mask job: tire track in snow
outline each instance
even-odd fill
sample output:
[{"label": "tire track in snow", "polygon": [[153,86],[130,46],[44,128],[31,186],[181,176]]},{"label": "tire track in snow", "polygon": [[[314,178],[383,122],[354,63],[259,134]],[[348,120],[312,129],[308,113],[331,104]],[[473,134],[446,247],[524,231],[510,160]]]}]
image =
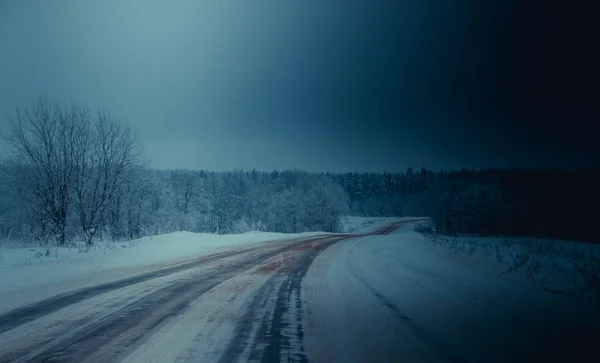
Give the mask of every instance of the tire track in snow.
[{"label": "tire track in snow", "polygon": [[22,307],[8,311],[0,316],[0,334],[6,332],[26,323],[74,304],[114,290],[172,274],[186,270],[196,268],[209,263],[222,259],[250,252],[258,248],[254,248],[231,252],[226,252],[205,256],[190,262],[186,262],[151,272],[103,284],[81,289],[75,291],[62,294]]},{"label": "tire track in snow", "polygon": [[[292,250],[293,255],[276,269],[273,276],[259,289],[247,307],[245,317],[236,324],[234,336],[218,363],[225,363],[239,361],[259,361],[263,363],[280,362],[308,362],[303,346],[304,333],[302,326],[303,310],[300,298],[301,282],[313,259],[330,245],[353,236],[346,235],[326,238],[299,246]],[[264,266],[269,266],[274,262],[269,262]]]},{"label": "tire track in snow", "polygon": [[88,287],[65,293],[8,311],[0,315],[0,334],[11,330],[36,319],[77,303],[111,291],[136,284],[142,283],[153,279],[192,269],[217,261],[247,253],[250,253],[268,248],[282,247],[284,249],[307,240],[307,238],[296,238],[287,240],[277,241],[273,241],[256,246],[243,248],[237,248],[227,251],[206,255],[190,260],[181,262],[149,272],[122,279]]},{"label": "tire track in snow", "polygon": [[344,234],[321,239],[312,243],[303,245],[303,253],[296,252],[295,256],[284,263],[279,265],[277,269],[273,268],[275,261],[267,263],[264,268],[274,270],[275,273],[257,292],[246,308],[247,312],[241,320],[236,325],[234,336],[218,363],[226,363],[238,361],[259,361],[263,363],[282,362],[308,362],[303,344],[304,334],[302,323],[304,313],[301,299],[301,283],[308,270],[313,259],[325,249],[335,243],[350,238],[374,235],[386,235],[394,232],[407,223],[430,220],[426,218],[417,218],[397,222],[373,232],[362,234]]},{"label": "tire track in snow", "polygon": [[[365,279],[362,272],[355,270],[359,267],[353,264],[348,264],[348,272],[352,279],[360,283],[368,293],[372,295],[378,303],[385,307],[397,321],[396,328],[399,334],[406,336],[415,338],[415,343],[426,347],[428,352],[432,354],[435,358],[443,362],[461,363],[465,361],[459,358],[450,348],[421,326],[412,318],[402,311],[402,309],[380,292]],[[353,244],[348,250],[354,254],[359,253],[355,250],[357,244]],[[391,225],[387,230],[396,231],[400,226]],[[418,219],[410,222],[419,221],[423,221],[423,219]]]},{"label": "tire track in snow", "polygon": [[[75,326],[65,327],[65,333],[52,340],[45,346],[29,346],[0,356],[0,361],[71,361],[80,362],[88,360],[93,361],[109,361],[130,352],[141,343],[146,335],[166,321],[179,314],[195,299],[221,283],[273,257],[292,249],[324,239],[330,239],[330,236],[290,240],[282,244],[257,247],[240,251],[222,253],[206,258],[175,266],[147,274],[58,296],[4,315],[6,333],[8,327],[15,327],[83,300],[89,299],[102,293],[179,271],[190,269],[211,263],[217,263],[230,257],[245,254],[250,254],[245,258],[235,260],[229,263],[222,262],[211,271],[203,275],[176,281],[107,315],[90,325],[82,327]],[[15,318],[15,323],[8,320],[11,316]],[[44,302],[50,305],[45,307]]]},{"label": "tire track in snow", "polygon": [[[279,262],[275,263],[276,273],[259,288],[244,319],[246,326],[239,325],[232,341],[246,348],[241,352],[230,344],[223,357],[239,357],[241,353],[264,362],[295,361],[305,361],[306,357],[302,348],[303,332],[301,324],[303,309],[300,299],[300,284],[311,263],[311,259],[330,245],[344,239],[359,236],[350,234],[331,234],[273,242],[259,246],[219,253],[165,267],[155,271],[128,278],[67,293],[10,311],[0,316],[0,335],[18,327],[26,328],[26,324],[56,312],[77,303],[85,303],[96,296],[171,274],[190,270],[192,277],[170,281],[144,296],[136,299],[121,308],[109,309],[97,319],[80,324],[71,322],[49,336],[42,335],[44,345],[26,341],[15,350],[5,350],[0,361],[110,361],[123,358],[134,351],[159,329],[188,308],[190,303],[225,281],[279,255]],[[401,223],[371,233],[376,234],[389,233],[399,227]],[[203,276],[192,269],[206,267]],[[88,314],[72,321],[84,321]],[[271,264],[264,272],[273,272]],[[300,350],[290,351],[297,346]]]},{"label": "tire track in snow", "polygon": [[379,301],[383,305],[387,308],[398,321],[400,327],[404,327],[409,334],[417,339],[421,343],[430,348],[432,353],[437,356],[440,360],[445,362],[460,363],[466,362],[464,360],[460,359],[444,344],[437,339],[431,334],[420,326],[412,319],[405,314],[395,305],[389,300],[379,293],[371,286],[366,283],[362,278],[355,276],[359,281],[365,285],[368,289]]}]

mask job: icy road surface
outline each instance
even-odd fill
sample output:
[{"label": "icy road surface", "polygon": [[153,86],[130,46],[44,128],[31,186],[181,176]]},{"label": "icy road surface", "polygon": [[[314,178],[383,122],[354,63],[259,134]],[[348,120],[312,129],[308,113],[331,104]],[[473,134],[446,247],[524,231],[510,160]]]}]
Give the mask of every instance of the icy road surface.
[{"label": "icy road surface", "polygon": [[435,249],[411,229],[411,221],[392,224],[373,233],[311,236],[240,247],[185,261],[162,265],[151,270],[75,290],[0,313],[0,362],[97,362],[426,362],[584,361],[583,353],[594,353],[598,358],[597,338],[586,327],[598,328],[598,309],[584,300],[572,299],[565,305],[565,298],[538,291],[518,277],[498,278],[493,266],[457,260],[440,249]]},{"label": "icy road surface", "polygon": [[391,234],[382,236],[366,236],[345,240],[328,248],[314,260],[301,285],[301,299],[305,304],[303,325],[304,345],[309,361],[324,362],[600,362],[600,296],[596,292],[568,297],[545,292],[538,282],[528,280],[524,273],[505,276],[498,276],[508,267],[489,260],[452,257],[444,247],[434,247],[421,235],[413,231],[410,223],[406,223]]}]

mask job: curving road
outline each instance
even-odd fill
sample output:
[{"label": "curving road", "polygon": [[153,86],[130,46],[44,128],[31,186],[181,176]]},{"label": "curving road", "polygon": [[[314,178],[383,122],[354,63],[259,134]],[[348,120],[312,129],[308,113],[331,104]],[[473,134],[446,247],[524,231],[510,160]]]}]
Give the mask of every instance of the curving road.
[{"label": "curving road", "polygon": [[121,279],[65,293],[0,314],[0,362],[308,362],[526,362],[596,362],[600,352],[597,329],[600,324],[600,306],[594,296],[565,297],[546,293],[522,276],[497,277],[507,267],[475,258],[455,258],[442,248],[433,246],[411,228],[411,220],[404,220],[368,234],[332,234],[263,243],[169,264],[132,274],[132,269],[122,269]]},{"label": "curving road", "polygon": [[[312,261],[320,252],[337,242],[358,236],[352,235],[332,234],[277,242],[215,254],[141,274],[59,295],[0,315],[0,362],[80,362],[133,361],[142,362],[157,361],[274,362],[307,360],[303,345],[301,282]],[[372,233],[378,235],[390,233],[399,228],[400,222]]]}]

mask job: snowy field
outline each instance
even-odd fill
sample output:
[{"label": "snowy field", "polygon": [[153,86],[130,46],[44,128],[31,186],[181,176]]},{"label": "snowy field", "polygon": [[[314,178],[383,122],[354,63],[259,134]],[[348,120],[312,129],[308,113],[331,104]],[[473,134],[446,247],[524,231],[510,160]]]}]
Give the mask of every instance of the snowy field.
[{"label": "snowy field", "polygon": [[547,290],[554,293],[577,294],[587,290],[595,290],[600,293],[600,245],[580,242],[526,237],[498,237],[494,238],[468,237],[451,237],[425,233],[428,242],[434,247],[446,250],[449,254],[466,262],[471,261],[475,263],[482,260],[503,269],[499,274],[503,276],[517,273]]},{"label": "snowy field", "polygon": [[0,249],[0,267],[14,267],[32,265],[40,265],[75,262],[93,263],[102,268],[112,268],[157,263],[184,257],[192,257],[213,252],[222,248],[229,248],[247,244],[292,237],[312,235],[316,233],[290,234],[258,232],[251,232],[239,234],[220,235],[203,233],[181,232],[174,232],[168,234],[146,237],[128,242],[98,242],[94,248],[87,252],[83,252],[76,248],[67,248],[53,247],[49,249],[50,253],[46,255],[47,248],[12,248]]}]

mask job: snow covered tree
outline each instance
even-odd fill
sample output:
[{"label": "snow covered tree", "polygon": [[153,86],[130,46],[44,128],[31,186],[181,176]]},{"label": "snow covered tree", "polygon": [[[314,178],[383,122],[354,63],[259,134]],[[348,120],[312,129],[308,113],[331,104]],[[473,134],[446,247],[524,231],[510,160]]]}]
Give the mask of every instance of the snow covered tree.
[{"label": "snow covered tree", "polygon": [[73,189],[79,224],[87,246],[92,246],[95,235],[102,226],[107,209],[119,189],[124,185],[141,163],[140,147],[135,136],[131,130],[117,119],[104,111],[99,111],[93,114],[87,109],[79,107],[73,116],[80,126],[82,130],[72,144],[75,160]]},{"label": "snow covered tree", "polygon": [[25,201],[36,215],[41,229],[42,238],[52,237],[59,246],[65,245],[67,238],[67,221],[72,203],[72,186],[75,179],[78,159],[72,146],[81,139],[83,131],[82,123],[78,116],[80,111],[76,106],[65,108],[41,99],[28,107],[16,109],[16,119],[12,119],[11,130],[7,137],[10,147],[6,164],[12,171],[11,178],[14,185],[26,190]]}]

